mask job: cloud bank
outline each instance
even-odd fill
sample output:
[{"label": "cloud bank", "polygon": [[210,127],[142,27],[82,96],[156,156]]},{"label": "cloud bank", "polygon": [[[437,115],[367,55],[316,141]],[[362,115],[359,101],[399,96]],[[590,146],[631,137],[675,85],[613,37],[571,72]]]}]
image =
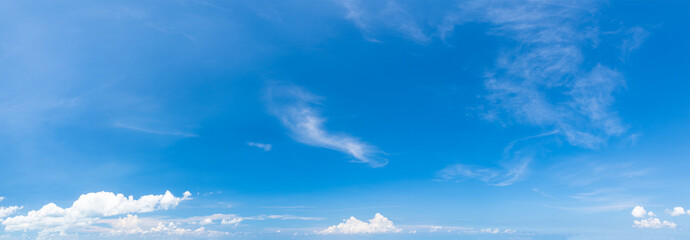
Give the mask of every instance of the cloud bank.
[{"label": "cloud bank", "polygon": [[94,192],[81,195],[69,208],[62,208],[53,203],[46,204],[38,210],[29,211],[26,215],[21,215],[7,218],[1,222],[5,227],[5,231],[11,232],[16,231],[26,231],[39,230],[43,234],[53,232],[65,233],[69,228],[90,226],[101,218],[104,217],[134,213],[140,213],[151,212],[157,210],[166,210],[177,206],[182,201],[191,199],[191,193],[185,192],[182,197],[176,197],[167,190],[164,194],[158,195],[145,195],[136,200],[132,196],[126,197],[122,194],[115,194],[111,192]]}]

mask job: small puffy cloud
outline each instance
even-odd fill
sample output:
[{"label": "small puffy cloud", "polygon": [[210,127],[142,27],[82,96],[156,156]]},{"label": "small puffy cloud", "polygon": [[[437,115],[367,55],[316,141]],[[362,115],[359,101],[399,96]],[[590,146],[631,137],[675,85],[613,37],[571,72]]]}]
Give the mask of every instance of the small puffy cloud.
[{"label": "small puffy cloud", "polygon": [[[634,220],[633,227],[638,228],[675,228],[676,224],[672,222],[667,221],[663,221],[658,218],[654,218],[655,214],[651,211],[647,212],[642,206],[635,206],[631,212],[631,216],[638,218],[644,218],[639,220]],[[645,217],[649,217],[646,220]]]},{"label": "small puffy cloud", "polygon": [[344,222],[337,225],[331,226],[317,233],[319,234],[366,234],[389,233],[396,233],[402,231],[402,229],[395,227],[393,222],[389,220],[378,212],[373,219],[370,219],[368,223],[357,219],[355,217],[351,217]]},{"label": "small puffy cloud", "polygon": [[231,218],[236,215],[228,214],[216,214],[205,216],[197,216],[178,219],[174,219],[151,217],[139,217],[135,215],[128,214],[126,217],[122,217],[118,219],[102,219],[97,222],[112,226],[111,228],[99,227],[95,227],[93,231],[100,232],[106,236],[111,235],[115,236],[124,235],[137,235],[149,237],[151,239],[166,239],[171,236],[200,237],[224,236],[229,234],[224,232],[209,230],[204,227],[194,227],[194,225],[207,225],[214,224],[222,219]]},{"label": "small puffy cloud", "polygon": [[0,196],[0,202],[1,202],[6,198],[4,196]]},{"label": "small puffy cloud", "polygon": [[256,147],[264,150],[265,151],[270,151],[272,149],[272,145],[271,144],[267,144],[255,142],[247,142],[248,146]]},{"label": "small puffy cloud", "polygon": [[631,213],[632,216],[638,218],[644,218],[647,213],[647,211],[641,206],[637,206],[635,207],[634,207]]},{"label": "small puffy cloud", "polygon": [[666,221],[667,220],[662,221],[658,218],[655,218],[651,217],[647,219],[635,220],[634,223],[633,227],[638,228],[675,228],[676,224],[672,222]]},{"label": "small puffy cloud", "polygon": [[[158,195],[145,195],[136,200],[132,196],[126,197],[122,194],[115,194],[111,192],[94,192],[81,195],[69,208],[62,208],[53,203],[46,204],[38,210],[33,210],[24,215],[16,216],[5,219],[2,223],[5,227],[5,232],[22,231],[41,230],[41,233],[59,232],[63,233],[67,230],[74,227],[85,227],[97,222],[100,218],[104,217],[135,213],[151,212],[157,210],[166,210],[177,206],[182,201],[191,199],[191,193],[185,192],[182,197],[176,197],[167,190],[164,194]],[[136,221],[136,217],[124,218],[124,223]]]},{"label": "small puffy cloud", "polygon": [[207,230],[203,227],[200,227],[194,230],[180,227],[176,224],[172,222],[166,224],[159,222],[157,226],[153,228],[146,232],[148,234],[163,234],[167,235],[188,236],[213,236],[226,235],[228,233],[209,230]]},{"label": "small puffy cloud", "polygon": [[690,211],[686,212],[684,208],[682,207],[674,207],[673,210],[667,210],[668,213],[672,216],[677,216],[686,214],[690,214]]},{"label": "small puffy cloud", "polygon": [[22,207],[15,206],[12,206],[8,207],[0,207],[0,218],[3,218],[13,214],[17,212],[18,210],[24,208]]},{"label": "small puffy cloud", "polygon": [[496,228],[485,228],[480,230],[481,233],[491,233],[496,234],[501,232],[500,229]]},{"label": "small puffy cloud", "polygon": [[122,233],[127,234],[144,233],[145,231],[140,227],[141,221],[138,217],[139,216],[135,215],[127,214],[127,216],[123,218],[120,218],[114,223],[112,225],[113,228],[112,233]]},{"label": "small puffy cloud", "polygon": [[199,223],[199,224],[204,225],[213,224],[213,220],[210,218],[206,218]]},{"label": "small puffy cloud", "polygon": [[234,217],[236,218],[222,219],[221,224],[228,224],[237,226],[239,223],[243,221],[243,219],[239,217]]}]

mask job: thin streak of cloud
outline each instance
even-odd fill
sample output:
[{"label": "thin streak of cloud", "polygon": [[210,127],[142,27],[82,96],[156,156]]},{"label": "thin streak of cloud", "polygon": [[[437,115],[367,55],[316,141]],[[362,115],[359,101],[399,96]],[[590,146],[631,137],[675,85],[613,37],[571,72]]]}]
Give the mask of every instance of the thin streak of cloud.
[{"label": "thin streak of cloud", "polygon": [[261,143],[255,142],[247,142],[247,145],[250,146],[259,148],[264,150],[265,151],[270,151],[272,149],[272,145],[270,144]]},{"label": "thin streak of cloud", "polygon": [[378,167],[385,166],[389,161],[381,155],[385,154],[377,149],[378,148],[353,137],[343,134],[335,134],[328,131],[325,127],[326,120],[314,106],[319,103],[320,97],[315,96],[303,89],[292,85],[281,85],[274,83],[269,86],[266,94],[269,101],[269,111],[274,115],[279,118],[282,123],[290,132],[293,138],[299,142],[313,146],[326,148],[339,151],[350,155],[356,159],[355,162],[366,163],[373,167]]},{"label": "thin streak of cloud", "polygon": [[531,160],[532,159],[524,159],[523,161],[513,166],[506,168],[485,168],[461,164],[451,165],[439,171],[437,175],[439,180],[454,180],[459,181],[467,179],[475,179],[494,186],[502,187],[511,185],[520,180],[523,179],[528,170],[528,166]]},{"label": "thin streak of cloud", "polygon": [[119,122],[114,122],[113,127],[125,129],[135,131],[152,134],[161,135],[166,135],[183,137],[187,138],[198,137],[198,135],[193,133],[184,132],[176,131],[166,131],[137,126],[126,124]]}]

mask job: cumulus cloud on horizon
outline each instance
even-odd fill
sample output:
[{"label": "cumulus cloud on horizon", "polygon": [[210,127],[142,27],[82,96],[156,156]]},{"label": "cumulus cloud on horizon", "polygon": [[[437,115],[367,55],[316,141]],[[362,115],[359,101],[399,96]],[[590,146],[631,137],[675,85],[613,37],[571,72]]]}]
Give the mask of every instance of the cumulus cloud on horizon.
[{"label": "cumulus cloud on horizon", "polygon": [[56,232],[63,233],[72,228],[89,226],[95,223],[100,219],[104,217],[128,214],[133,213],[142,213],[151,212],[157,210],[166,210],[176,207],[180,202],[191,199],[191,193],[185,192],[182,197],[175,197],[169,190],[160,195],[146,195],[136,199],[132,196],[126,197],[122,194],[101,191],[83,194],[68,208],[62,208],[53,203],[49,203],[37,210],[31,210],[25,215],[19,215],[2,220],[2,224],[7,232],[40,230],[41,234]]},{"label": "cumulus cloud on horizon", "polygon": [[354,217],[350,217],[349,219],[345,219],[343,223],[336,225],[331,226],[321,231],[317,232],[319,234],[369,234],[392,233],[397,233],[402,231],[402,229],[395,227],[394,223],[379,213],[376,213],[374,217],[367,222],[362,221]]}]

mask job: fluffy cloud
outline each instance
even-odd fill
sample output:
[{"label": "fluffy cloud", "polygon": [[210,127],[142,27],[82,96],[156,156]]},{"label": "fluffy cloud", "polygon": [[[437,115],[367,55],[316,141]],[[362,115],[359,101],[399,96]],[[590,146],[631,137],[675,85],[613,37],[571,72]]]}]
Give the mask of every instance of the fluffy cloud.
[{"label": "fluffy cloud", "polygon": [[[11,206],[9,207],[0,207],[0,220],[1,222],[2,218],[6,217],[15,213],[20,209],[24,208],[23,207],[17,206]],[[2,202],[5,198],[6,197],[0,196],[0,202]]]},{"label": "fluffy cloud", "polygon": [[367,163],[374,167],[386,166],[388,159],[381,157],[381,153],[376,147],[363,142],[355,138],[342,134],[336,134],[328,132],[324,126],[326,119],[321,116],[319,112],[314,106],[318,103],[319,97],[315,96],[303,89],[292,85],[285,86],[276,84],[269,86],[267,93],[271,113],[278,117],[286,128],[291,132],[294,139],[304,144],[336,150],[350,155],[355,158],[357,162]]},{"label": "fluffy cloud", "polygon": [[[16,216],[5,219],[1,222],[5,227],[5,231],[16,231],[41,230],[41,233],[60,232],[62,233],[71,228],[76,227],[85,227],[91,225],[103,217],[135,213],[151,212],[155,210],[166,210],[175,207],[182,201],[191,199],[191,193],[185,192],[182,197],[176,197],[167,190],[164,194],[158,195],[145,195],[136,200],[132,196],[126,197],[122,194],[115,194],[111,192],[98,192],[83,194],[68,208],[62,208],[53,203],[46,204],[38,210],[33,210],[24,215]],[[137,221],[136,217],[129,216],[122,220],[124,225],[129,222]]]},{"label": "fluffy cloud", "polygon": [[[163,235],[184,236],[203,236],[205,237],[226,235],[229,233],[216,231],[207,230],[203,227],[192,229],[178,226],[182,223],[177,223],[173,221],[161,221],[156,219],[144,218],[140,218],[136,215],[128,214],[126,217],[117,219],[117,221],[104,221],[112,224],[112,229],[109,234],[117,235],[130,234],[145,235],[147,236],[152,235],[159,236]],[[200,224],[204,225],[205,220],[210,220],[211,224],[212,222],[211,218],[206,218]],[[158,222],[151,226],[153,222]]]},{"label": "fluffy cloud", "polygon": [[634,207],[631,213],[632,216],[638,218],[642,218],[646,216],[647,212],[642,206],[637,206],[635,207]]},{"label": "fluffy cloud", "polygon": [[690,210],[686,211],[683,207],[674,207],[673,210],[665,210],[672,216],[678,216],[686,214],[689,214],[690,216]]},{"label": "fluffy cloud", "polygon": [[381,42],[374,37],[376,31],[392,31],[403,37],[421,44],[431,41],[431,36],[422,29],[414,19],[412,19],[413,15],[395,1],[370,1],[348,0],[340,1],[347,11],[346,18],[351,20],[360,30],[365,39],[371,42]]},{"label": "fluffy cloud", "polygon": [[243,219],[239,217],[235,217],[237,218],[223,219],[222,218],[221,224],[228,224],[237,226],[239,223],[243,221]]},{"label": "fluffy cloud", "polygon": [[672,222],[666,221],[667,220],[662,221],[658,218],[650,218],[646,219],[636,220],[635,219],[633,227],[640,228],[675,228],[676,224]]},{"label": "fluffy cloud", "polygon": [[24,207],[15,206],[11,206],[9,207],[0,207],[0,219],[4,218],[17,212],[18,210],[23,208]]},{"label": "fluffy cloud", "polygon": [[[647,211],[641,206],[635,206],[631,212],[631,216],[638,218],[644,218],[639,220],[634,220],[633,227],[638,228],[675,228],[677,224],[665,220],[663,221],[658,218],[654,218],[655,214],[651,211]],[[649,217],[646,220],[645,217]]]},{"label": "fluffy cloud", "polygon": [[403,230],[394,226],[393,222],[389,220],[381,214],[377,213],[373,219],[370,219],[368,223],[357,219],[354,217],[344,220],[345,222],[337,225],[331,226],[319,232],[319,234],[360,234],[383,233],[397,233]]},{"label": "fluffy cloud", "polygon": [[126,217],[117,219],[117,221],[112,224],[112,229],[113,227],[112,233],[122,233],[127,234],[144,233],[145,231],[140,227],[141,221],[138,217],[137,215],[126,214],[128,215]]}]

